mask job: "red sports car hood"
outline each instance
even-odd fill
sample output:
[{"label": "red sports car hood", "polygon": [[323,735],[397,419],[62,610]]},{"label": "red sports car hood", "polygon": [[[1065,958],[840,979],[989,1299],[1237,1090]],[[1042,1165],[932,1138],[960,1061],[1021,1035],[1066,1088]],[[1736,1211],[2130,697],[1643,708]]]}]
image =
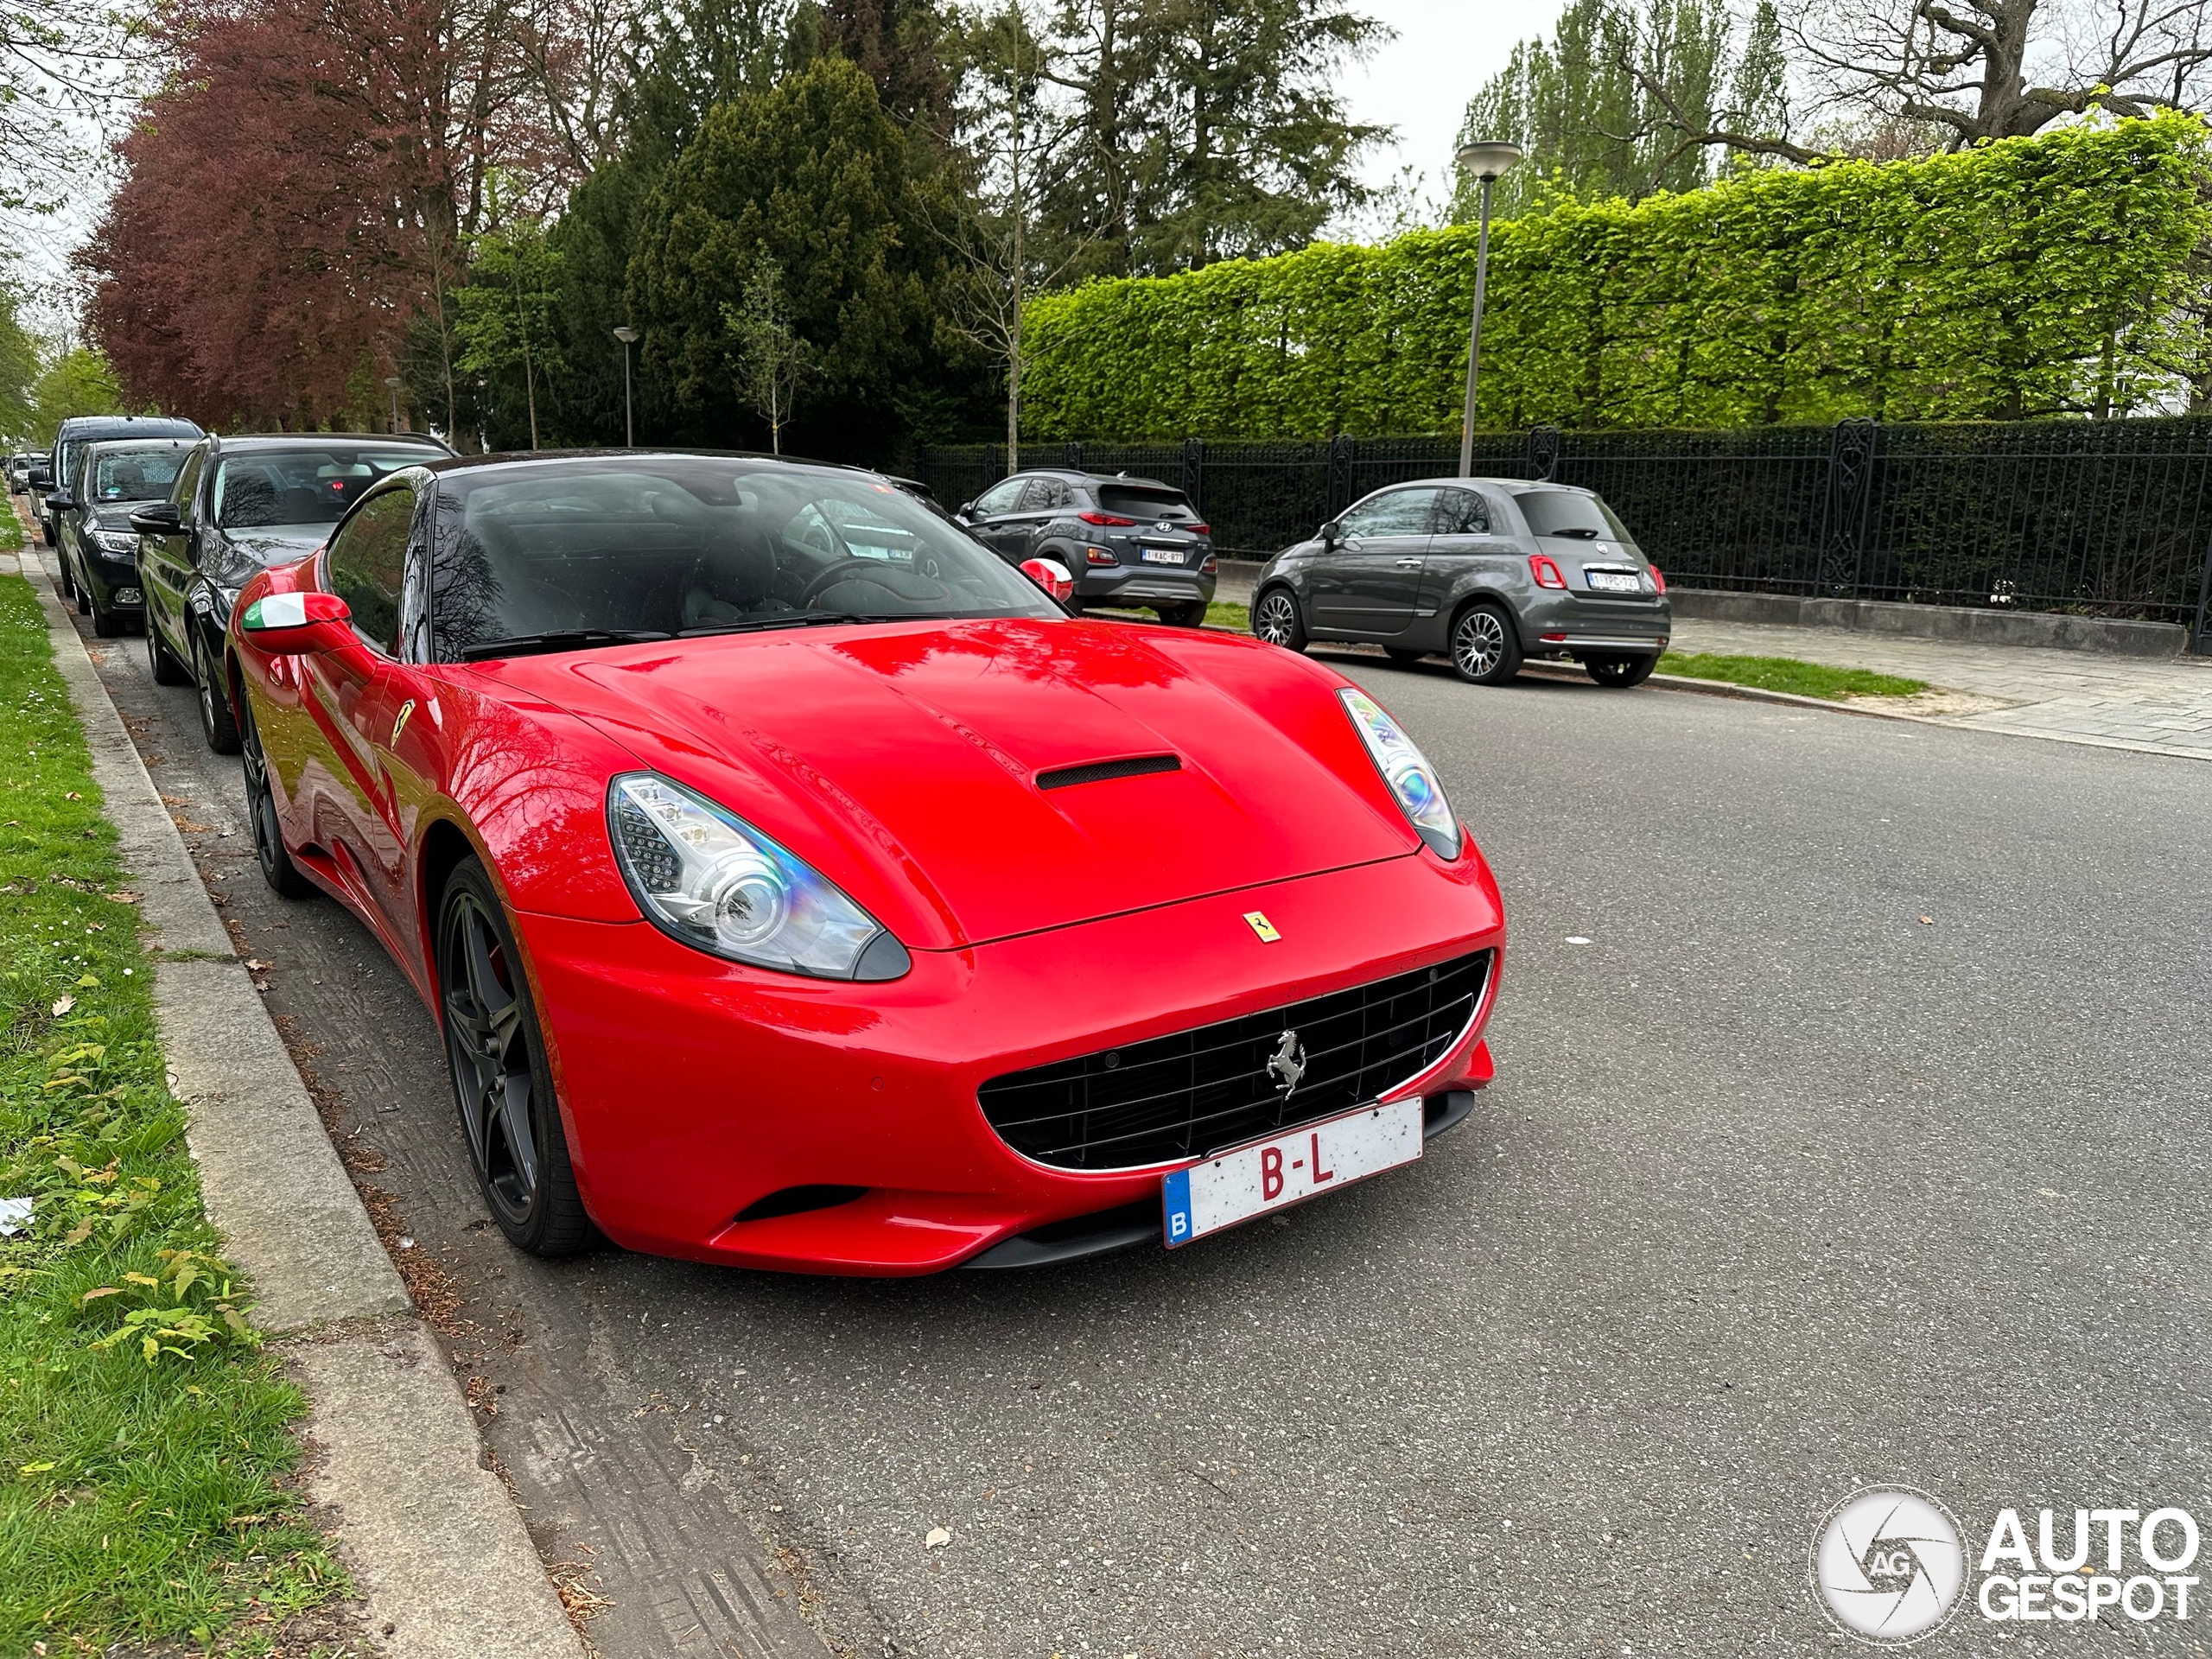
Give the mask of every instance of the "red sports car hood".
[{"label": "red sports car hood", "polygon": [[[1419,845],[1371,766],[1319,665],[1251,641],[1103,623],[1011,620],[779,632],[486,664],[498,678],[590,719],[655,768],[713,797],[813,863],[911,944],[925,948],[968,944],[1411,852]],[[1039,775],[1100,762],[1173,755],[1179,769],[1042,786]]]}]

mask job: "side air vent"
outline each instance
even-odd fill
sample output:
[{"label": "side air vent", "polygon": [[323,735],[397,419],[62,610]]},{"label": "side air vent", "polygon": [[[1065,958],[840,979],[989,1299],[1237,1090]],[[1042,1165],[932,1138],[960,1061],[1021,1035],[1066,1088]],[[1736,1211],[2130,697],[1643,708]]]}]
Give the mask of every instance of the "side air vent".
[{"label": "side air vent", "polygon": [[1050,790],[1129,777],[1180,770],[1180,758],[1173,753],[1090,763],[1039,772],[1034,780],[1040,790]]},{"label": "side air vent", "polygon": [[868,1192],[865,1187],[849,1185],[808,1185],[784,1188],[753,1202],[733,1219],[741,1223],[775,1218],[834,1207],[854,1201]]}]

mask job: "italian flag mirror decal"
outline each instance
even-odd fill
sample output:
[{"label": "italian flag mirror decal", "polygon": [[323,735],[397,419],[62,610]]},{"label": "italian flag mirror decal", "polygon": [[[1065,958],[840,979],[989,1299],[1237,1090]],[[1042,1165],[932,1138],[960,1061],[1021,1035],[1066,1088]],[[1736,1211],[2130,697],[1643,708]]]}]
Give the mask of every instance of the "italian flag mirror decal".
[{"label": "italian flag mirror decal", "polygon": [[305,626],[308,620],[303,594],[297,592],[269,595],[256,601],[247,608],[241,626],[247,631],[259,631]]}]

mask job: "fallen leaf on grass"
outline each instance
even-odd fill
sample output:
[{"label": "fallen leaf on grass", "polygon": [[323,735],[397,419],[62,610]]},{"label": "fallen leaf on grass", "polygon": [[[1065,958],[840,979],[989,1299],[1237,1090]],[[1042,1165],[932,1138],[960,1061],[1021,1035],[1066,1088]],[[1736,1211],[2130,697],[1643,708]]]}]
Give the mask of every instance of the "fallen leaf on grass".
[{"label": "fallen leaf on grass", "polygon": [[51,1004],[52,1017],[60,1018],[69,1013],[76,1004],[73,995],[66,995]]},{"label": "fallen leaf on grass", "polygon": [[125,891],[118,891],[106,893],[106,897],[112,901],[127,905],[136,905],[141,901],[143,895],[136,892]]}]

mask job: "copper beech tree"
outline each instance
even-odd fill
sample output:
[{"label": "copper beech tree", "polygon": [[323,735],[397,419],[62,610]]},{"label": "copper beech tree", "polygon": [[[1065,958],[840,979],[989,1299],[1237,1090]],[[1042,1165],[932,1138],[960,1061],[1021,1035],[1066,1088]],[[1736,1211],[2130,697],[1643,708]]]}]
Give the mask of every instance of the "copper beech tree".
[{"label": "copper beech tree", "polygon": [[522,176],[554,189],[582,173],[603,135],[595,126],[601,93],[563,78],[602,74],[604,53],[589,35],[605,19],[588,7],[518,0],[192,0],[156,14],[172,69],[118,148],[124,181],[80,261],[93,275],[92,321],[130,394],[216,424],[317,428],[346,417],[380,424],[384,388],[410,319],[429,319],[441,347],[435,388],[412,387],[429,419],[453,430],[460,352],[452,327],[467,238],[484,228],[498,176]]}]

